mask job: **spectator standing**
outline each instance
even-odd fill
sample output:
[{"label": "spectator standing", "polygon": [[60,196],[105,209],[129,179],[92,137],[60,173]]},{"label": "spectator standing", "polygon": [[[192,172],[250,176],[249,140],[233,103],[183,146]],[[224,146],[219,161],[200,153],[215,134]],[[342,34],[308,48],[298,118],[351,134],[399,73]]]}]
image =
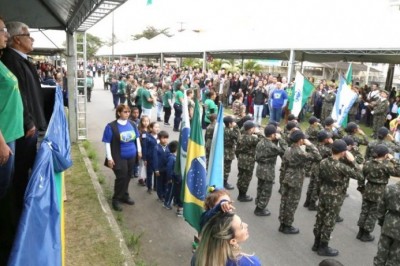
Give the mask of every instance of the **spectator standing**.
[{"label": "spectator standing", "polygon": [[33,51],[33,44],[34,40],[30,35],[29,28],[26,24],[19,22],[11,22],[6,24],[7,29],[10,36],[8,39],[8,47],[3,50],[3,54],[1,60],[8,69],[14,74],[18,81],[18,85],[21,95],[23,106],[23,122],[25,135],[16,140],[15,155],[15,169],[13,177],[13,186],[15,190],[17,217],[22,211],[24,194],[35,159],[37,151],[38,131],[42,131],[46,130],[47,126],[44,113],[44,100],[38,74],[34,65],[30,62],[27,54]]},{"label": "spectator standing", "polygon": [[117,211],[122,211],[121,203],[125,203],[133,206],[136,203],[130,198],[128,190],[130,179],[136,159],[141,157],[141,153],[140,134],[135,124],[128,119],[130,115],[130,110],[127,105],[119,104],[116,109],[116,120],[108,124],[107,125],[104,131],[102,140],[105,144],[106,148],[106,158],[105,165],[113,170],[116,177],[114,185],[114,193],[112,199],[112,207]]},{"label": "spectator standing", "polygon": [[287,104],[287,99],[288,99],[286,91],[282,89],[282,84],[279,82],[276,83],[277,88],[271,92],[271,101],[270,101],[272,106],[270,107],[271,113],[270,118],[271,120],[279,123],[281,119],[283,110]]},{"label": "spectator standing", "polygon": [[259,81],[256,88],[252,91],[252,97],[254,105],[254,122],[259,126],[261,126],[262,117],[262,113],[264,106],[264,105],[268,98],[268,94],[266,90],[263,86],[263,85],[262,81]]}]

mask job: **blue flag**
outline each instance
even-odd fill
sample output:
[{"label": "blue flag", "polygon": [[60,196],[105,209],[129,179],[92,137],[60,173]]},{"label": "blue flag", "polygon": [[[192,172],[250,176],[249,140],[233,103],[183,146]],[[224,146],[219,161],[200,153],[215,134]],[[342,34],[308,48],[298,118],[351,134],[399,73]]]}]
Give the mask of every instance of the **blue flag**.
[{"label": "blue flag", "polygon": [[61,220],[63,220],[62,199],[62,185],[60,172],[66,169],[72,165],[72,161],[70,155],[70,141],[68,131],[68,125],[64,112],[62,91],[58,88],[56,90],[54,110],[44,139],[37,154],[31,176],[25,193],[24,204],[24,209],[20,219],[18,230],[9,259],[8,265],[12,266],[25,265],[56,266],[62,265],[63,257],[63,245]]},{"label": "blue flag", "polygon": [[224,161],[224,134],[223,111],[223,106],[224,105],[220,104],[219,110],[216,123],[214,130],[212,142],[210,151],[210,155],[208,165],[208,171],[207,180],[209,186],[214,186],[219,189],[223,189]]}]

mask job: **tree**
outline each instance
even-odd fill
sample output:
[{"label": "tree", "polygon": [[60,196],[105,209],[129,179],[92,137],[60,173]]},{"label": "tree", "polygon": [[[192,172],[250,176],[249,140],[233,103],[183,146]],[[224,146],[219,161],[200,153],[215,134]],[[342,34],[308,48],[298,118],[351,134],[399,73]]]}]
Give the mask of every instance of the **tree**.
[{"label": "tree", "polygon": [[156,27],[151,26],[147,26],[145,30],[143,30],[143,32],[139,34],[132,35],[133,40],[137,40],[143,37],[148,38],[146,39],[151,39],[160,34],[163,34],[167,36],[167,37],[171,37],[172,35],[168,33],[169,28],[159,29],[154,28]]},{"label": "tree", "polygon": [[[104,43],[100,38],[89,33],[86,33],[86,46],[87,58],[90,59],[94,57],[97,51]],[[82,45],[78,43],[82,43],[83,41],[83,33],[77,33],[76,37],[77,41],[77,49],[78,51],[82,51]]]},{"label": "tree", "polygon": [[197,68],[197,67],[201,67],[202,66],[201,61],[200,59],[194,58],[184,58],[184,59],[182,63],[183,66]]},{"label": "tree", "polygon": [[[251,60],[245,60],[244,63],[244,71],[248,72],[252,72],[257,73],[261,72],[262,68],[263,67],[256,62],[257,61]],[[240,69],[241,71],[242,67],[242,63],[241,62],[238,66]]]}]

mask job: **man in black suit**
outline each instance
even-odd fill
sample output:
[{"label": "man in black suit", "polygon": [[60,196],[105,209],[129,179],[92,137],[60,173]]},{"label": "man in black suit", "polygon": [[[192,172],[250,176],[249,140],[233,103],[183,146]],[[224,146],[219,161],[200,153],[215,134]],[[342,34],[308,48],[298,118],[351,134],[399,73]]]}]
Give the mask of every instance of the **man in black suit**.
[{"label": "man in black suit", "polygon": [[10,35],[7,48],[3,50],[3,54],[1,60],[7,67],[17,78],[22,99],[24,111],[23,116],[24,129],[25,135],[16,141],[15,160],[15,170],[12,183],[15,192],[16,202],[14,208],[17,222],[22,211],[24,194],[30,175],[30,170],[33,166],[37,151],[38,131],[44,131],[47,126],[44,114],[43,96],[38,74],[36,68],[28,59],[27,54],[33,50],[33,44],[34,40],[30,35],[28,26],[20,22],[11,22],[6,24],[8,30]]}]

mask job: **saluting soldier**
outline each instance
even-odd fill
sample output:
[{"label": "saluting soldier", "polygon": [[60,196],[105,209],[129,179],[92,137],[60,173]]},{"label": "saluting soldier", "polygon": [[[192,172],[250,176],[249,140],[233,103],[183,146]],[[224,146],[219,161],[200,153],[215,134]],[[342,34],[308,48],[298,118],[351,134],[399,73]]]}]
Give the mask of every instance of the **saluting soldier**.
[{"label": "saluting soldier", "polygon": [[254,122],[250,121],[246,121],[243,126],[244,132],[238,142],[236,153],[238,160],[238,175],[237,186],[239,193],[237,200],[243,202],[249,202],[253,200],[252,196],[247,195],[248,188],[252,177],[255,164],[255,153],[256,147],[258,143],[264,136],[260,133],[258,128]]},{"label": "saluting soldier", "polygon": [[273,125],[267,125],[264,131],[265,137],[257,144],[256,148],[256,152],[255,159],[257,163],[256,172],[256,177],[258,178],[257,191],[257,196],[255,200],[256,206],[254,213],[257,216],[269,216],[270,212],[267,208],[271,195],[272,191],[273,183],[275,179],[275,169],[277,158],[278,156],[282,156],[287,148],[287,144],[286,142],[277,131],[277,128]]}]

